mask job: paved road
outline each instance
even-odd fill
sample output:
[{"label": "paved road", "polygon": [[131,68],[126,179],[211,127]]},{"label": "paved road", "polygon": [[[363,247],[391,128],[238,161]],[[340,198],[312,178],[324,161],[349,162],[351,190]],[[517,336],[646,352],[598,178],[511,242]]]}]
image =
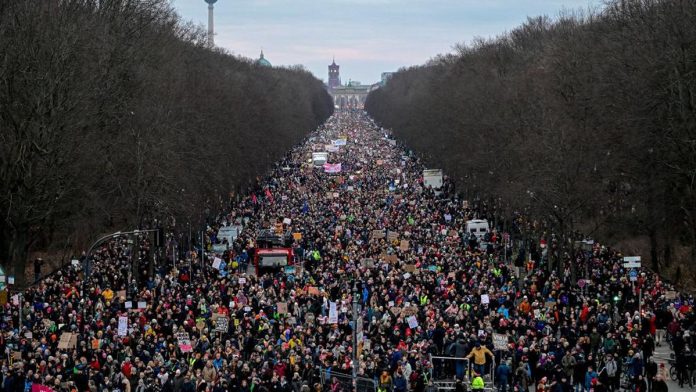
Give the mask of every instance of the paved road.
[{"label": "paved road", "polygon": [[[667,370],[669,371],[670,367],[668,361],[672,352],[669,346],[665,343],[659,347],[657,347],[654,356],[655,360],[658,364],[664,363]],[[678,382],[674,382],[670,379],[667,380],[668,387],[670,392],[674,392],[691,391],[696,390],[696,388],[689,388],[686,384],[684,388],[679,388]]]}]

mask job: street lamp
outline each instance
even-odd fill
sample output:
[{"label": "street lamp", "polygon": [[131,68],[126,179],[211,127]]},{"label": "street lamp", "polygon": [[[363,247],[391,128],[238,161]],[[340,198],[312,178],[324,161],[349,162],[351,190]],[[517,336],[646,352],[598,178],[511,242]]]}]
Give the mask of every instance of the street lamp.
[{"label": "street lamp", "polygon": [[357,280],[354,280],[353,293],[353,302],[352,300],[353,314],[353,356],[352,377],[354,390],[357,390],[357,370],[359,366],[358,345],[358,331],[359,305],[358,296],[359,296]]}]

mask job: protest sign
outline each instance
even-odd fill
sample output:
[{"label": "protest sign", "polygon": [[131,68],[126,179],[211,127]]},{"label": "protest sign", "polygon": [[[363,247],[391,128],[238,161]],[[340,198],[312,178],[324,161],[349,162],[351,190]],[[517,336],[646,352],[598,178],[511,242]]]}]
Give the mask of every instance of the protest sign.
[{"label": "protest sign", "polygon": [[288,306],[286,302],[281,302],[277,303],[277,312],[280,314],[287,314],[288,312]]},{"label": "protest sign", "polygon": [[492,335],[494,348],[496,350],[507,350],[508,339],[507,335],[503,334],[493,333],[493,337]]},{"label": "protest sign", "polygon": [[340,173],[342,169],[341,164],[342,163],[337,163],[333,164],[329,163],[327,163],[323,165],[324,172],[329,174]]},{"label": "protest sign", "polygon": [[409,328],[414,329],[418,327],[418,322],[415,316],[412,315],[407,318]]},{"label": "protest sign", "polygon": [[212,265],[214,269],[220,270],[222,262],[222,259],[215,257]]},{"label": "protest sign", "polygon": [[394,242],[392,241],[398,240],[399,236],[398,232],[393,231],[389,231],[387,235],[387,240],[390,242]]},{"label": "protest sign", "polygon": [[400,243],[400,249],[403,251],[408,251],[410,245],[409,240],[401,240]]},{"label": "protest sign", "polygon": [[44,385],[43,385],[36,383],[32,383],[31,390],[31,392],[54,392],[54,391],[51,387]]},{"label": "protest sign", "polygon": [[128,324],[128,318],[124,316],[120,316],[118,320],[118,336],[127,336]]},{"label": "protest sign", "polygon": [[482,294],[481,297],[481,304],[488,304],[490,303],[490,299],[488,294]]},{"label": "protest sign", "polygon": [[72,349],[76,347],[77,341],[77,335],[70,333],[67,332],[62,334],[61,335],[58,345],[58,349],[64,350],[68,349]]},{"label": "protest sign", "polygon": [[220,316],[215,319],[216,326],[216,331],[221,333],[225,333],[228,331],[229,323],[229,319],[225,316]]},{"label": "protest sign", "polygon": [[338,322],[338,316],[336,304],[335,302],[330,302],[329,315],[328,323],[333,324],[337,324]]},{"label": "protest sign", "polygon": [[414,273],[416,270],[416,265],[414,264],[406,264],[402,266],[403,271],[410,273]]},{"label": "protest sign", "polygon": [[371,236],[371,238],[376,239],[380,239],[385,238],[385,234],[384,230],[373,230]]},{"label": "protest sign", "polygon": [[416,306],[408,306],[403,309],[401,313],[404,316],[412,316],[418,313],[418,307]]},{"label": "protest sign", "polygon": [[192,352],[192,346],[187,332],[181,332],[177,333],[177,338],[178,346],[182,353]]}]

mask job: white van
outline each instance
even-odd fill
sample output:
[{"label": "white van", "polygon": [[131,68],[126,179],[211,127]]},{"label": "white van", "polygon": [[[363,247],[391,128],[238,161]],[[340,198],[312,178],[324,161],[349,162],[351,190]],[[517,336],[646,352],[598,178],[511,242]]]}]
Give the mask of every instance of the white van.
[{"label": "white van", "polygon": [[466,222],[466,232],[473,236],[475,236],[480,239],[484,237],[490,230],[489,224],[487,220],[477,219],[473,219],[475,220],[470,220]]},{"label": "white van", "polygon": [[425,188],[431,187],[435,192],[436,196],[440,194],[443,183],[443,175],[442,170],[438,169],[424,169],[423,172],[423,184]]},{"label": "white van", "polygon": [[328,162],[328,152],[314,152],[316,153],[312,153],[312,157],[313,165],[317,167],[320,167],[324,165],[324,164]]}]

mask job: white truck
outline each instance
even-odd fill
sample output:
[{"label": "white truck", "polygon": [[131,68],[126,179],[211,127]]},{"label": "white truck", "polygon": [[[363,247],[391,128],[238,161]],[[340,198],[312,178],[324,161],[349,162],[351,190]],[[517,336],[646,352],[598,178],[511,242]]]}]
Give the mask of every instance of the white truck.
[{"label": "white truck", "polygon": [[441,190],[443,183],[443,175],[442,170],[438,169],[424,169],[423,172],[423,184],[425,188],[431,187],[435,192],[438,196],[441,192]]},{"label": "white truck", "polygon": [[312,154],[312,161],[314,166],[317,167],[322,167],[324,164],[328,162],[328,152],[315,152],[313,153]]},{"label": "white truck", "polygon": [[479,219],[474,219],[466,222],[466,232],[472,236],[476,236],[479,240],[483,238],[490,230],[489,224],[487,220]]}]

